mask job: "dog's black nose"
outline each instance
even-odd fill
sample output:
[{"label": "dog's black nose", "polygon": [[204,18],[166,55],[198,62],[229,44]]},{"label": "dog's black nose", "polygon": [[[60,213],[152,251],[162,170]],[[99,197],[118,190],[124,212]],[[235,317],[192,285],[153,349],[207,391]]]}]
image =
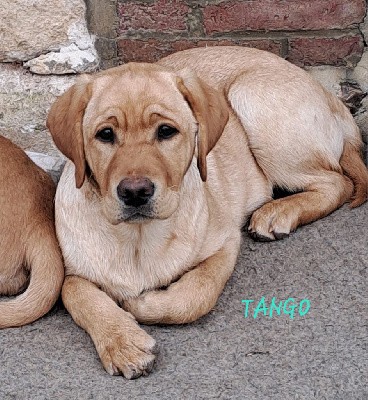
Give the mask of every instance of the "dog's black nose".
[{"label": "dog's black nose", "polygon": [[143,205],[147,203],[154,193],[154,185],[148,178],[142,177],[132,177],[128,178],[124,178],[119,184],[117,188],[117,193],[119,198],[128,206],[138,207]]}]

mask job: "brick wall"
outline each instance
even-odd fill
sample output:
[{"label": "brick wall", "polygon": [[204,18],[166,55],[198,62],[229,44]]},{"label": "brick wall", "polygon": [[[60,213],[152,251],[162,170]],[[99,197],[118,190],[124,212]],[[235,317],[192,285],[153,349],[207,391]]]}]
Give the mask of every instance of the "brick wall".
[{"label": "brick wall", "polygon": [[217,1],[191,0],[117,0],[118,24],[116,31],[117,56],[119,62],[138,61],[154,61],[172,52],[197,46],[218,45],[238,45],[256,47],[274,52],[301,66],[320,65],[330,65],[352,67],[360,60],[364,47],[364,40],[358,25],[363,22],[366,11],[366,0],[242,0]]}]

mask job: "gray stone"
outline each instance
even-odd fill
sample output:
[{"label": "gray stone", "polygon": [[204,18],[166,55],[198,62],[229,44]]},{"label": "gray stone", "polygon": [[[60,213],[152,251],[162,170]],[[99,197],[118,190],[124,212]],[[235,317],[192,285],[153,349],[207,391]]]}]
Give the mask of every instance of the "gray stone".
[{"label": "gray stone", "polygon": [[356,122],[359,127],[362,134],[363,140],[366,143],[368,143],[368,111],[367,113],[368,107],[368,99],[367,97],[362,100],[361,106],[359,110],[355,115],[354,117]]},{"label": "gray stone", "polygon": [[50,51],[54,51],[58,49],[62,46],[69,45],[73,39],[69,31],[73,24],[83,22],[85,17],[85,6],[83,0],[13,0],[13,1],[1,1],[0,34],[0,61],[12,62],[13,61],[26,61]]},{"label": "gray stone", "polygon": [[363,91],[368,92],[368,51],[366,50],[363,54],[362,58],[361,59],[354,70],[350,73],[349,74],[349,78],[357,82]]},{"label": "gray stone", "polygon": [[49,154],[58,157],[59,153],[55,147],[45,125],[47,113],[53,101],[70,87],[74,82],[75,76],[46,76],[34,75],[19,66],[8,64],[0,64],[0,132],[24,149]]},{"label": "gray stone", "polygon": [[359,29],[363,35],[366,42],[368,38],[368,16],[367,14],[363,22],[359,25]]},{"label": "gray stone", "polygon": [[56,184],[59,179],[65,163],[65,157],[55,157],[45,154],[28,151],[25,153],[30,157],[33,162],[48,173],[49,173]]},{"label": "gray stone", "polygon": [[86,14],[89,31],[96,36],[95,47],[99,55],[100,61],[100,68],[105,69],[118,65],[119,62],[118,57],[118,53],[116,40],[117,34],[117,30],[119,23],[119,18],[117,14],[117,0],[86,0],[87,10]]},{"label": "gray stone", "polygon": [[55,74],[57,75],[75,73],[92,72],[96,70],[99,64],[97,54],[93,47],[83,51],[74,44],[69,45],[69,46],[61,48],[59,52],[51,52],[45,55],[42,55],[25,63],[24,66],[30,69],[31,72],[44,75]]},{"label": "gray stone", "polygon": [[89,30],[94,34],[101,38],[114,39],[117,37],[117,29],[119,25],[119,18],[117,14],[117,0],[86,0],[87,8],[87,13],[86,13],[88,24]]},{"label": "gray stone", "polygon": [[[94,37],[90,35],[87,29],[85,17],[86,7],[82,0],[17,0],[1,5],[0,32],[0,62],[24,61],[26,67],[30,68],[32,72],[43,74],[66,74],[82,72],[89,72],[97,69],[99,61],[94,45]],[[13,24],[9,24],[9,21],[17,21]]]}]

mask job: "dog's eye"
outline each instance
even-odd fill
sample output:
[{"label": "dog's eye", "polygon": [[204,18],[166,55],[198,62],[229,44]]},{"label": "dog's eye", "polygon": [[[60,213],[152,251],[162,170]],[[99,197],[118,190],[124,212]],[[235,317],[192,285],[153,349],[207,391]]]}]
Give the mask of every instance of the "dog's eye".
[{"label": "dog's eye", "polygon": [[95,137],[100,141],[104,143],[114,143],[114,140],[115,138],[113,130],[110,128],[104,128],[97,132],[96,136]]},{"label": "dog's eye", "polygon": [[160,125],[158,128],[157,132],[157,136],[159,140],[162,140],[169,139],[174,136],[178,133],[178,130],[175,128],[171,126],[167,125]]}]

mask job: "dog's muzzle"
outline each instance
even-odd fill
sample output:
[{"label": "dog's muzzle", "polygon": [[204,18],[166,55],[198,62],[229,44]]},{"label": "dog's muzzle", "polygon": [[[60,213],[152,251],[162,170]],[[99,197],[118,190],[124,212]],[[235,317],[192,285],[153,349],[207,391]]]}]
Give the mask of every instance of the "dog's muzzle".
[{"label": "dog's muzzle", "polygon": [[153,217],[152,212],[152,202],[150,202],[155,192],[155,187],[152,181],[145,177],[129,177],[121,180],[117,187],[117,195],[122,204],[122,219],[127,222],[139,222]]}]

